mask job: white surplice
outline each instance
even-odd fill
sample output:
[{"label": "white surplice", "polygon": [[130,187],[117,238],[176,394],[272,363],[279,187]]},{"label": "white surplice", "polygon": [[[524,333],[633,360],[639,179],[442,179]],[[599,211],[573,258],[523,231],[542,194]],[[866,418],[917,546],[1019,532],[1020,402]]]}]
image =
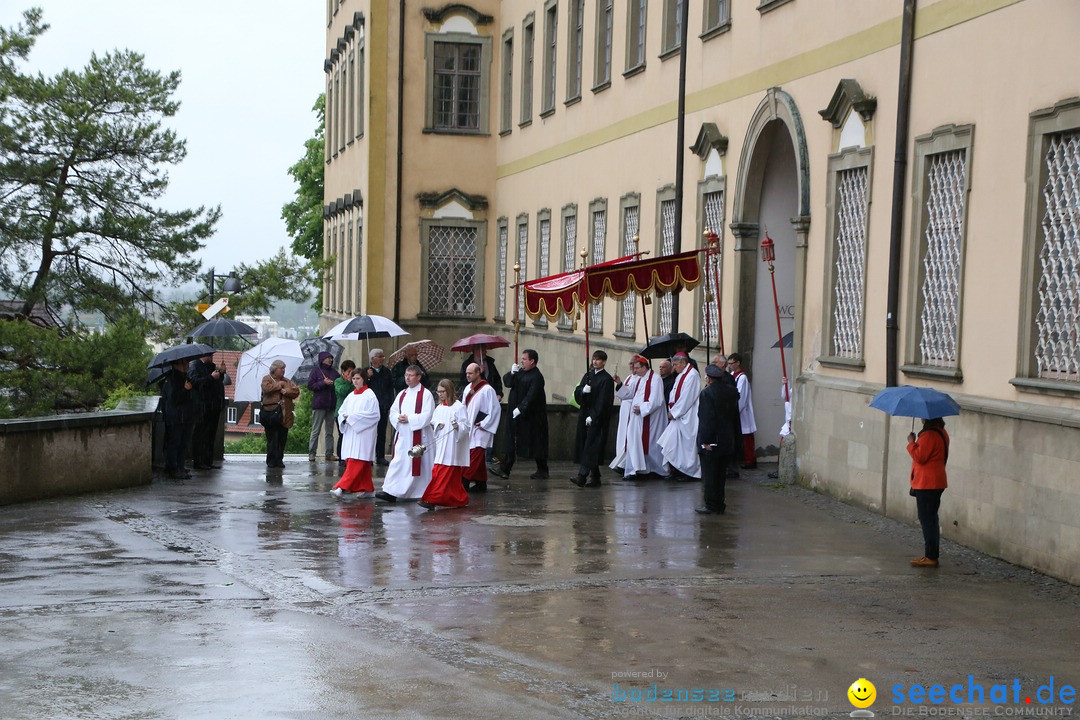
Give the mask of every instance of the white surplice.
[{"label": "white surplice", "polygon": [[751,387],[747,375],[741,371],[735,374],[736,385],[739,395],[739,410],[741,426],[741,430],[743,434],[748,434],[756,432],[756,422],[753,408]]},{"label": "white surplice", "polygon": [[620,405],[615,451],[615,457],[609,467],[615,469],[623,466],[625,455],[627,430],[632,408],[632,402],[641,378],[636,375],[631,375],[615,391],[615,397],[619,399]]},{"label": "white surplice", "polygon": [[[630,404],[631,408],[626,434],[625,445],[626,450],[624,461],[625,477],[631,477],[638,473],[655,473],[661,475],[665,474],[663,452],[659,444],[659,439],[668,425],[667,408],[664,397],[662,379],[659,374],[650,370],[645,376],[639,378],[637,390]],[[647,423],[648,428],[647,441],[644,431]]]},{"label": "white surplice", "polygon": [[340,456],[343,460],[349,458],[373,462],[380,412],[378,400],[370,388],[364,387],[362,393],[352,392],[344,399],[338,414],[338,423],[342,438]]},{"label": "white surplice", "polygon": [[[433,464],[467,467],[469,463],[469,435],[468,420],[463,402],[456,401],[450,406],[440,404],[434,410],[431,422],[434,438],[427,452],[433,456]],[[453,421],[458,423],[458,429],[453,429]]]},{"label": "white surplice", "polygon": [[[469,435],[469,448],[492,448],[501,417],[501,408],[494,390],[485,380],[478,388],[470,383],[465,394],[467,421],[470,428]],[[477,416],[482,412],[486,414],[482,421],[477,425]]]},{"label": "white surplice", "polygon": [[694,478],[701,478],[700,461],[697,442],[698,426],[698,400],[701,390],[700,376],[689,363],[676,379],[668,406],[668,411],[672,417],[659,442],[665,461],[681,473]]},{"label": "white surplice", "polygon": [[[434,462],[432,454],[427,451],[421,456],[419,474],[413,475],[414,459],[407,454],[415,443],[414,432],[421,431],[420,444],[429,446],[432,439],[430,422],[435,408],[434,397],[419,383],[415,388],[406,388],[395,397],[389,410],[389,422],[396,432],[393,455],[381,490],[400,499],[416,499],[421,498],[431,479],[431,473]],[[416,412],[416,393],[422,393],[422,403],[420,412]],[[398,415],[406,415],[406,422],[399,422]]]}]

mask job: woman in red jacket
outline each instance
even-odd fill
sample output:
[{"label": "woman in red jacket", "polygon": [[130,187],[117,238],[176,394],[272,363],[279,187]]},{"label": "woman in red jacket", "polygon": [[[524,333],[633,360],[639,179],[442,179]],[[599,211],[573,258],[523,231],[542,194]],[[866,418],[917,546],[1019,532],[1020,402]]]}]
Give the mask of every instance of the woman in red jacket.
[{"label": "woman in red jacket", "polygon": [[907,451],[912,458],[911,493],[916,499],[918,516],[924,537],[925,547],[924,556],[913,559],[911,565],[917,567],[937,567],[939,563],[939,546],[940,530],[938,513],[942,494],[947,485],[946,468],[949,449],[949,437],[944,428],[943,418],[923,419],[923,428],[918,435],[909,433]]}]

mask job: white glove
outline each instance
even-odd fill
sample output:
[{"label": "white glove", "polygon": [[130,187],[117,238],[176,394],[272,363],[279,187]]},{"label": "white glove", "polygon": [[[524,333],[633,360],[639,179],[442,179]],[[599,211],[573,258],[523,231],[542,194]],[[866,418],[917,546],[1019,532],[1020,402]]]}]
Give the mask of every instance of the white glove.
[{"label": "white glove", "polygon": [[514,363],[511,368],[511,373],[514,374],[519,372],[520,370],[520,365],[516,363]]},{"label": "white glove", "polygon": [[515,408],[512,413],[512,418],[514,419],[518,418],[521,414],[521,412],[520,408]]},{"label": "white glove", "polygon": [[592,422],[592,420],[591,416],[587,416],[585,422],[586,427],[587,427],[591,426]]},{"label": "white glove", "polygon": [[591,392],[591,385],[585,384],[582,389],[582,394],[590,394]]}]

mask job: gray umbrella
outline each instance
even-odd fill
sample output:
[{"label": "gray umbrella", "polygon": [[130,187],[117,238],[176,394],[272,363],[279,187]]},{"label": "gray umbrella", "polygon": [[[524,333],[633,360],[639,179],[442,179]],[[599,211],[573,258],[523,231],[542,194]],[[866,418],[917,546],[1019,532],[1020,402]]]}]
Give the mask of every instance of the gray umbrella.
[{"label": "gray umbrella", "polygon": [[201,324],[187,333],[187,337],[195,337],[257,335],[258,331],[246,323],[236,320],[225,318],[215,318]]},{"label": "gray umbrella", "polygon": [[339,342],[321,337],[307,338],[299,343],[305,359],[292,377],[293,381],[299,383],[306,382],[308,377],[317,364],[318,355],[322,352],[330,352],[333,357],[333,367],[338,368],[344,348]]},{"label": "gray umbrella", "polygon": [[157,354],[148,365],[147,369],[167,367],[178,361],[187,361],[214,354],[216,350],[208,345],[200,343],[189,343],[168,348]]}]

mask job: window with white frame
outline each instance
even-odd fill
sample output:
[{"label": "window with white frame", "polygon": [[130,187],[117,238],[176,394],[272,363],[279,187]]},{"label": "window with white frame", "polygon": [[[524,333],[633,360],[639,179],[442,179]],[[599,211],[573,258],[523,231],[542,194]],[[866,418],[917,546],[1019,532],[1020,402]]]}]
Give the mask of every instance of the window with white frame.
[{"label": "window with white frame", "polygon": [[630,72],[644,68],[646,62],[645,51],[647,15],[647,0],[627,0],[627,16],[628,28],[626,48],[626,71]]},{"label": "window with white frame", "polygon": [[529,13],[523,25],[522,42],[522,78],[521,103],[519,125],[526,125],[532,122],[534,61],[534,51],[535,39],[533,13]]},{"label": "window with white frame", "polygon": [[[591,255],[590,264],[594,265],[604,262],[606,254],[606,200],[598,200],[590,204],[591,224],[590,230],[591,238]],[[589,332],[603,333],[603,301],[589,303]]]},{"label": "window with white frame", "polygon": [[[622,211],[622,222],[621,232],[622,256],[627,256],[638,253],[640,196],[635,192],[621,199]],[[618,325],[616,335],[624,337],[633,337],[635,331],[637,300],[637,295],[631,291],[620,302],[620,309]]]},{"label": "window with white frame", "polygon": [[720,32],[730,26],[730,0],[704,0],[703,16],[702,37],[706,37]]},{"label": "window with white frame", "polygon": [[[675,199],[660,199],[658,250],[660,256],[674,254],[675,232]],[[656,335],[662,335],[672,332],[674,293],[667,292],[659,295],[658,300],[658,315],[656,327]]]},{"label": "window with white frame", "polygon": [[[705,263],[704,286],[699,289],[700,306],[699,313],[701,342],[711,347],[719,347],[721,319],[719,315],[720,305],[718,293],[721,288],[722,267],[722,254],[709,254],[704,257]],[[725,191],[720,179],[715,177],[703,184],[700,197],[702,217],[702,232],[714,232],[718,236],[722,253],[724,230],[725,206]]]},{"label": "window with white frame", "polygon": [[366,47],[364,24],[359,22],[356,26],[356,47],[355,66],[353,74],[353,83],[356,88],[356,120],[355,137],[360,138],[364,136],[365,109],[365,80],[366,58],[365,53]]},{"label": "window with white frame", "polygon": [[1073,98],[1031,114],[1029,121],[1024,246],[1024,284],[1029,289],[1022,299],[1020,344],[1022,349],[1019,377],[1010,381],[1022,389],[1050,390],[1064,394],[1080,394],[1080,235],[1080,99]]},{"label": "window with white frame", "polygon": [[968,168],[973,126],[948,126],[916,139],[915,165],[916,193],[914,205],[919,210],[919,223],[914,229],[918,234],[913,245],[914,257],[911,267],[917,274],[909,321],[914,323],[912,348],[916,354],[908,359],[911,364],[901,369],[910,374],[922,372],[941,377],[959,378],[960,334],[963,261],[967,203],[970,181]]},{"label": "window with white frame", "polygon": [[[562,272],[568,272],[574,270],[576,266],[577,250],[577,206],[572,203],[563,207],[562,212]],[[571,330],[573,326],[570,318],[563,312],[558,326],[560,330]]]},{"label": "window with white frame", "polygon": [[513,67],[514,58],[513,49],[513,28],[509,28],[503,36],[502,71],[501,98],[501,116],[500,129],[501,133],[510,133],[512,129],[512,107]]},{"label": "window with white frame", "polygon": [[496,292],[496,300],[495,321],[501,321],[506,319],[507,260],[508,252],[508,220],[500,217],[497,228],[497,259]]},{"label": "window with white frame", "polygon": [[872,148],[848,148],[829,158],[827,234],[829,241],[826,251],[827,284],[823,307],[825,313],[824,326],[827,339],[825,355],[820,362],[862,367],[864,354],[863,340],[865,324],[866,264]]},{"label": "window with white frame", "polygon": [[426,34],[426,62],[428,83],[426,87],[425,106],[425,131],[439,133],[484,134],[488,132],[489,113],[488,109],[490,96],[488,78],[491,62],[491,37],[463,32],[440,32]]},{"label": "window with white frame", "polygon": [[556,84],[558,9],[556,0],[549,0],[545,5],[544,18],[544,47],[541,116],[547,116],[555,111]]},{"label": "window with white frame", "polygon": [[569,102],[580,98],[582,89],[583,65],[583,38],[584,32],[583,25],[585,9],[585,0],[570,0],[569,7],[569,32],[567,62],[567,81],[566,100]]},{"label": "window with white frame", "polygon": [[597,17],[595,51],[594,92],[604,89],[610,85],[611,75],[613,28],[613,0],[597,0]]},{"label": "window with white frame", "polygon": [[668,56],[678,50],[681,44],[682,32],[683,4],[684,0],[663,0],[662,36],[661,57]]},{"label": "window with white frame", "polygon": [[227,416],[226,420],[228,424],[236,425],[238,421],[238,412],[236,407],[231,405],[226,408]]}]

